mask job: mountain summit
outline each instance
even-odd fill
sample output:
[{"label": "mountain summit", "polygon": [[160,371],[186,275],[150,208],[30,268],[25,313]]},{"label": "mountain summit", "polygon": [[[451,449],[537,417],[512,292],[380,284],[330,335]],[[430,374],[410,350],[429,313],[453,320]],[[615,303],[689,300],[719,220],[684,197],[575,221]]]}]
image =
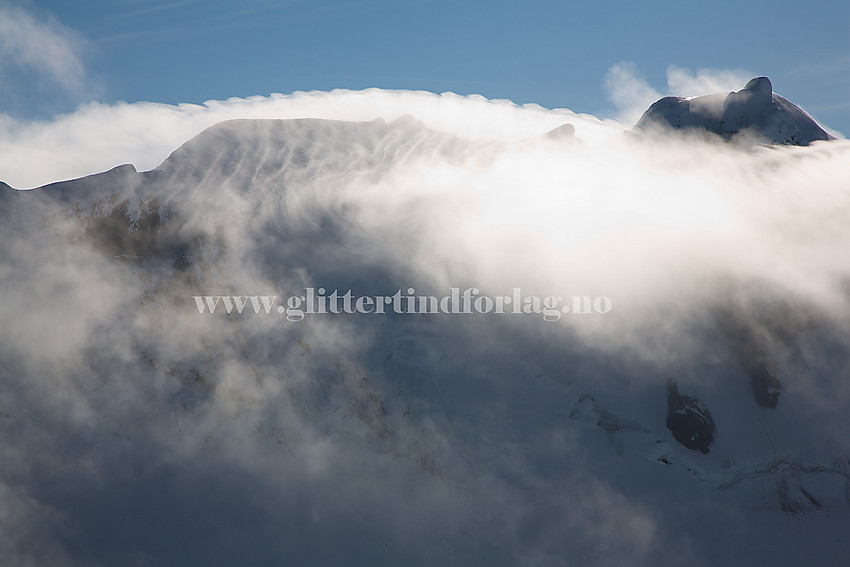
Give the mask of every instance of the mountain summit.
[{"label": "mountain summit", "polygon": [[670,127],[679,130],[704,129],[728,140],[747,133],[775,144],[805,146],[815,141],[834,139],[800,108],[781,96],[774,93],[770,80],[766,77],[758,77],[749,81],[742,90],[726,94],[720,93],[695,97],[665,97],[652,104],[637,122],[635,129],[644,130],[656,127]]}]

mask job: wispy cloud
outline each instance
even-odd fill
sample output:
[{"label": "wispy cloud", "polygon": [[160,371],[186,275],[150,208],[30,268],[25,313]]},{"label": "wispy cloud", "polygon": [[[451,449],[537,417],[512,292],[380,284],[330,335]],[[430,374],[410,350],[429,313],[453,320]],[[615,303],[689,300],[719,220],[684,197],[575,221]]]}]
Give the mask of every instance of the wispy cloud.
[{"label": "wispy cloud", "polygon": [[844,53],[821,61],[796,67],[787,73],[790,75],[811,76],[834,76],[842,73],[846,74],[850,74],[850,53]]},{"label": "wispy cloud", "polygon": [[86,71],[82,56],[85,49],[85,41],[78,33],[62,24],[54,18],[37,14],[6,2],[0,2],[0,77],[14,71],[23,70],[34,73],[67,91],[79,91],[84,87]]},{"label": "wispy cloud", "polygon": [[643,77],[634,63],[624,61],[616,64],[609,68],[605,85],[608,92],[608,97],[618,110],[617,118],[624,122],[634,122],[647,107],[661,96],[657,91],[653,89]]},{"label": "wispy cloud", "polygon": [[755,75],[747,70],[739,69],[722,69],[700,68],[693,70],[672,65],[667,68],[667,88],[663,93],[656,90],[642,75],[637,65],[632,62],[622,61],[610,67],[606,76],[606,86],[609,99],[617,109],[616,117],[626,123],[633,124],[650,105],[663,96],[697,96],[740,89]]},{"label": "wispy cloud", "polygon": [[121,13],[121,17],[130,18],[157,12],[169,11],[189,5],[197,4],[199,0],[178,0],[178,1],[163,3],[155,3],[142,6],[139,7],[130,11]]},{"label": "wispy cloud", "polygon": [[[268,17],[270,12],[277,12],[288,8],[298,0],[270,2],[253,2],[248,5],[227,0],[200,4],[200,0],[177,0],[172,2],[162,3],[143,3],[133,2],[114,5],[110,16],[123,31],[97,39],[98,43],[121,41],[129,39],[154,39],[159,40],[177,37],[184,38],[191,35],[208,34],[252,26]],[[133,29],[124,29],[127,22],[133,22]],[[168,23],[164,24],[162,17],[168,15]]]},{"label": "wispy cloud", "polygon": [[667,70],[668,93],[677,96],[698,96],[721,92],[728,92],[741,89],[747,81],[756,76],[752,72],[741,69],[722,69],[700,68],[693,70],[670,65]]}]

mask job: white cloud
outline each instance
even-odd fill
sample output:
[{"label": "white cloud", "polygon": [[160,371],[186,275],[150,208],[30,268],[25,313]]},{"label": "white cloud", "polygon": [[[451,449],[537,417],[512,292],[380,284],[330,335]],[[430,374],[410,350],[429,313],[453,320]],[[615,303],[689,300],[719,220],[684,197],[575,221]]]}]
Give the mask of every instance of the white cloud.
[{"label": "white cloud", "polygon": [[21,68],[47,79],[65,90],[78,91],[84,87],[86,71],[82,58],[84,42],[80,35],[51,17],[40,17],[21,7],[0,1],[0,77],[16,68]]},{"label": "white cloud", "polygon": [[[671,375],[746,397],[746,385],[706,312],[723,299],[728,286],[756,280],[760,298],[778,289],[841,318],[848,306],[840,281],[846,281],[848,143],[747,150],[685,138],[637,140],[595,117],[458,95],[372,90],[300,93],[176,106],[153,104],[89,105],[49,123],[0,122],[0,178],[24,187],[133,162],[141,169],[153,168],[181,143],[215,122],[231,118],[393,119],[405,114],[471,142],[404,125],[391,128],[323,124],[302,130],[288,123],[278,139],[234,126],[235,145],[201,144],[182,177],[150,176],[144,192],[176,207],[163,258],[95,251],[128,222],[121,211],[92,208],[81,191],[51,205],[44,191],[9,200],[0,265],[3,363],[4,473],[20,472],[32,494],[9,499],[7,516],[26,527],[63,512],[77,529],[74,548],[103,553],[103,527],[116,531],[125,558],[135,551],[196,561],[239,546],[258,520],[266,532],[289,534],[256,551],[267,558],[330,564],[414,563],[428,553],[443,564],[546,564],[576,557],[589,564],[657,564],[688,545],[680,525],[683,512],[702,530],[737,538],[734,550],[748,550],[747,534],[731,527],[710,486],[692,484],[688,474],[641,460],[646,438],[624,436],[641,458],[621,457],[602,436],[597,442],[577,433],[565,413],[578,394],[588,388],[618,414],[665,434],[663,381]],[[528,293],[608,295],[616,300],[612,315],[564,325],[467,318],[316,318],[289,325],[277,318],[199,317],[189,298],[207,284],[240,293],[286,293],[317,285],[414,286],[421,291],[442,278],[503,293],[518,284]],[[824,360],[810,380],[826,392],[808,404],[794,390],[800,374],[787,372],[789,408],[801,415],[821,403],[824,410],[800,427],[799,436],[846,455],[844,370],[821,348],[800,359]],[[20,544],[0,538],[0,549],[35,553],[44,537],[61,560],[60,530],[49,525]],[[725,446],[699,462],[718,471],[727,452],[746,458],[717,411]],[[564,122],[572,122],[584,145],[537,137]],[[614,74],[641,96],[658,95],[626,65]],[[172,249],[190,248],[199,272],[181,272],[172,261]],[[800,530],[795,520],[771,534],[778,555],[795,546],[784,536]],[[91,189],[133,199],[135,188],[105,185]],[[71,235],[87,226],[89,240],[58,238],[64,217]],[[57,491],[68,496],[54,512],[39,500]],[[767,449],[759,419],[753,435]],[[679,495],[697,494],[680,512]],[[692,83],[708,75],[684,73]]]},{"label": "white cloud", "polygon": [[223,101],[208,101],[204,105],[144,103],[106,105],[93,103],[79,107],[76,112],[43,122],[20,121],[0,115],[0,180],[16,188],[28,188],[103,171],[124,163],[133,163],[140,171],[154,168],[181,144],[208,127],[224,120],[239,118],[298,118],[309,117],[344,120],[365,121],[382,118],[390,121],[408,113],[432,128],[479,140],[515,139],[539,135],[567,122],[577,125],[583,140],[603,138],[618,130],[592,116],[576,114],[568,110],[548,110],[536,105],[519,106],[508,101],[492,101],[478,95],[462,96],[451,93],[436,94],[422,91],[392,91],[376,89],[353,91],[339,89],[331,92],[298,92],[288,95],[275,94],[269,97],[234,98]]},{"label": "white cloud", "polygon": [[699,68],[694,71],[690,69],[670,65],[667,70],[668,91],[671,95],[687,97],[704,95],[721,92],[739,91],[746,83],[756,75],[746,70],[707,69]]},{"label": "white cloud", "polygon": [[755,75],[745,70],[708,69],[700,68],[693,70],[672,65],[667,68],[667,87],[663,93],[655,90],[641,74],[637,65],[632,62],[624,61],[611,66],[606,76],[606,87],[609,99],[614,105],[617,111],[616,116],[619,120],[629,125],[634,124],[642,114],[650,105],[663,96],[678,96],[687,97],[739,90]]},{"label": "white cloud", "polygon": [[606,76],[606,84],[609,100],[614,104],[618,111],[617,118],[621,121],[632,125],[647,107],[661,97],[640,74],[636,64],[629,62],[620,62],[610,68]]}]

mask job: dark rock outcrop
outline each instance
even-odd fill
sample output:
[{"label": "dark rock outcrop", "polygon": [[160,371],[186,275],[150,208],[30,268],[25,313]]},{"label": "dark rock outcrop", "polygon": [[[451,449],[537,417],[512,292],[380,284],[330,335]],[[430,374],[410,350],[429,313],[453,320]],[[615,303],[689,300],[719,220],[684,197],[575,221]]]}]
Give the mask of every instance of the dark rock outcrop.
[{"label": "dark rock outcrop", "polygon": [[679,393],[678,384],[674,381],[670,381],[667,386],[668,398],[668,411],[666,421],[666,425],[678,442],[690,449],[706,454],[710,451],[710,446],[714,440],[715,423],[710,413],[700,400],[690,395]]}]

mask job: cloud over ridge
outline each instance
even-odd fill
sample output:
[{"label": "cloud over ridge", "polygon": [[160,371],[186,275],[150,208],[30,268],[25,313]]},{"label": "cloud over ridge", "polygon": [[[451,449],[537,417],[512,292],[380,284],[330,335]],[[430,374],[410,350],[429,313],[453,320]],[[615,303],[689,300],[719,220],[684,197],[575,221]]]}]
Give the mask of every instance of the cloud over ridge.
[{"label": "cloud over ridge", "polygon": [[[732,563],[737,552],[777,561],[791,554],[831,557],[835,544],[804,547],[800,542],[834,537],[848,513],[842,494],[847,455],[848,267],[848,143],[840,140],[799,148],[733,145],[686,131],[646,137],[631,136],[625,124],[582,114],[449,94],[370,90],[299,93],[175,106],[148,103],[86,106],[52,122],[7,124],[0,139],[0,179],[21,188],[135,163],[75,182],[17,193],[0,186],[2,318],[15,324],[0,332],[2,459],[0,492],[9,496],[8,513],[27,533],[0,538],[0,549],[31,563],[73,564],[86,553],[94,562],[153,564],[197,559],[376,564],[438,558],[442,564],[545,565],[577,557],[589,563],[660,564],[673,553],[697,564]],[[193,295],[294,295],[309,287],[379,293],[414,287],[421,293],[443,293],[448,286],[476,287],[486,293],[610,296],[615,308],[607,315],[547,322],[540,317],[323,315],[292,323],[279,316],[198,313]],[[672,378],[706,404],[718,426],[710,454],[698,454],[674,441],[664,423],[665,384]],[[771,365],[783,380],[782,401],[770,410],[755,403],[749,376]],[[808,493],[840,521],[818,518],[804,531],[800,513],[820,513]],[[718,549],[705,526],[732,542]],[[748,516],[769,517],[770,532]]]}]

